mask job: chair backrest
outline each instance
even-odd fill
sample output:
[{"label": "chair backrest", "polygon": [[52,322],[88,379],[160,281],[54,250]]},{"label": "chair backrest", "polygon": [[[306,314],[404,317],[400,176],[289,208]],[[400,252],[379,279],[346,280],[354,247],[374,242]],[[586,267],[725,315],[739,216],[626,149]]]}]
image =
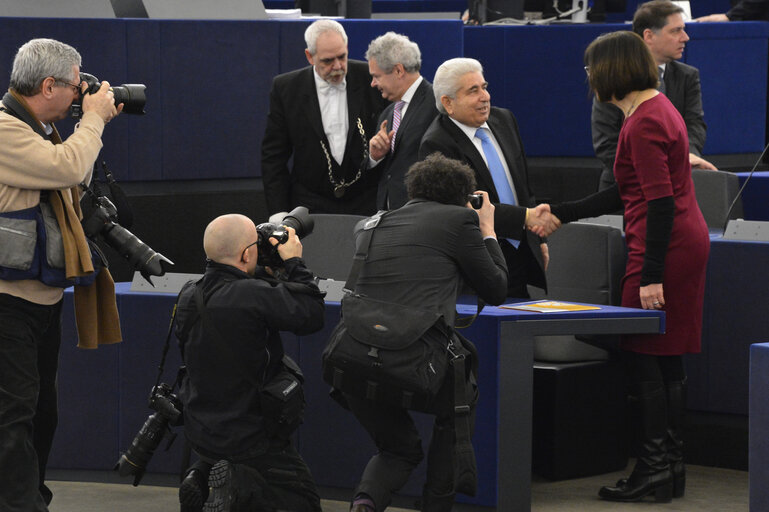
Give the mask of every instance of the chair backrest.
[{"label": "chair backrest", "polygon": [[[563,226],[547,239],[551,258],[547,274],[548,290],[547,299],[580,302],[596,304],[619,305],[621,301],[621,281],[625,271],[626,249],[621,230],[611,226],[576,222]],[[607,351],[576,339],[572,336],[540,336],[535,343],[535,360],[559,363],[608,359]]]},{"label": "chair backrest", "polygon": [[[727,212],[739,189],[739,178],[731,172],[693,169],[692,174],[698,204],[708,227],[722,230],[727,225]],[[732,210],[729,219],[744,218],[742,201],[740,197]]]},{"label": "chair backrest", "polygon": [[316,276],[326,279],[332,279],[338,281],[346,281],[355,253],[354,227],[358,222],[367,217],[354,215],[318,214],[311,214],[314,221],[314,228],[311,234],[302,239],[303,251],[303,256],[308,268],[314,272]]}]

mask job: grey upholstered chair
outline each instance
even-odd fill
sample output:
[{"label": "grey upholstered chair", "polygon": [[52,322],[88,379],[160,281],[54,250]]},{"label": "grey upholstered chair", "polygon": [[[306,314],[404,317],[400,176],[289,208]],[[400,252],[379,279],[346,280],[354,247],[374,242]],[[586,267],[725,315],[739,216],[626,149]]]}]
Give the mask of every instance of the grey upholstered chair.
[{"label": "grey upholstered chair", "polygon": [[[734,174],[729,172],[692,169],[692,175],[698,204],[709,228],[723,230],[727,222],[727,212],[739,189],[739,178]],[[728,219],[744,218],[742,201],[738,199]]]},{"label": "grey upholstered chair", "polygon": [[[621,279],[624,273],[626,256],[626,249],[621,230],[607,225],[576,222],[563,226],[549,238],[550,264],[547,272],[548,290],[547,299],[597,304],[619,305],[621,298]],[[596,360],[605,360],[609,357],[606,351],[578,340],[571,336],[543,336],[536,339],[534,360],[561,363]]]},{"label": "grey upholstered chair", "polygon": [[[606,350],[595,345],[617,344],[619,337],[593,339],[589,344],[570,336],[541,336],[536,339],[534,350],[533,467],[536,474],[556,480],[600,474],[624,468],[627,462],[627,439],[624,413],[626,404],[621,363]],[[621,279],[625,269],[626,252],[621,230],[612,226],[572,222],[562,227],[549,238],[551,261],[547,272],[549,299],[597,304],[619,305],[621,297]]]},{"label": "grey upholstered chair", "polygon": [[355,242],[353,234],[354,227],[358,222],[366,217],[354,215],[312,214],[315,223],[312,234],[302,239],[303,251],[303,256],[308,268],[321,278],[339,281],[346,281],[355,253]]}]

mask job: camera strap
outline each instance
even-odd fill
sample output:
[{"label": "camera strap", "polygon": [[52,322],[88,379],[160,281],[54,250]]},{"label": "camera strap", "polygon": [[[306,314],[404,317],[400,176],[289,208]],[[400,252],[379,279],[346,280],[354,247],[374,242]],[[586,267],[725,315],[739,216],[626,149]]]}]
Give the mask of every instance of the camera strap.
[{"label": "camera strap", "polygon": [[[178,300],[178,296],[174,303],[167,333],[158,370],[156,381],[153,389],[157,389],[160,384],[163,372],[164,372],[165,361],[170,347],[170,343],[176,318]],[[181,380],[187,368],[183,365],[179,369],[175,380],[171,387],[172,390],[181,384]]]},{"label": "camera strap", "polygon": [[37,133],[47,140],[51,140],[51,137],[46,133],[41,124],[16,97],[17,93],[10,89],[2,98],[3,107],[0,107],[0,111],[3,111],[27,124]]}]

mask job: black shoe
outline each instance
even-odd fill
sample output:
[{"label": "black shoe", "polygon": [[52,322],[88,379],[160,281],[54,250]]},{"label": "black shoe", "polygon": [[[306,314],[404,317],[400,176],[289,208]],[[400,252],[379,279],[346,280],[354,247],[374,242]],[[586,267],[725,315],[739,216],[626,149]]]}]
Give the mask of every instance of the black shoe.
[{"label": "black shoe", "polygon": [[672,475],[673,473],[673,498],[680,498],[685,495],[686,477],[686,470],[683,461],[678,461],[670,464]]},{"label": "black shoe", "polygon": [[210,495],[203,508],[204,512],[230,512],[237,498],[235,486],[233,484],[233,468],[231,463],[225,460],[219,460],[212,468],[208,480],[208,486],[210,491]]},{"label": "black shoe", "polygon": [[182,482],[179,489],[179,499],[181,507],[181,512],[202,512],[204,503],[209,495],[208,486],[204,476],[198,469],[191,469]]},{"label": "black shoe", "polygon": [[[669,464],[673,475],[673,498],[680,498],[685,495],[686,477],[686,472],[684,463],[681,461]],[[617,481],[616,487],[622,487],[627,485],[628,478],[622,478]]]},{"label": "black shoe", "polygon": [[673,476],[669,468],[658,472],[644,475],[634,471],[629,478],[619,480],[616,487],[602,487],[599,492],[599,496],[604,499],[611,501],[630,502],[640,501],[649,496],[653,495],[656,502],[665,503],[671,501],[673,496]]}]

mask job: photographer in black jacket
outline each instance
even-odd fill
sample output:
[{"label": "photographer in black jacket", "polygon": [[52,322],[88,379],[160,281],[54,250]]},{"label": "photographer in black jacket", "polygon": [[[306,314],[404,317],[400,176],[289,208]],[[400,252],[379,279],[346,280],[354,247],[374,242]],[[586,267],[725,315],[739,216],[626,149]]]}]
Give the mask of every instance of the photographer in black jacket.
[{"label": "photographer in black jacket", "polygon": [[262,390],[283,368],[284,353],[279,331],[283,330],[302,335],[318,331],[324,324],[324,304],[322,295],[301,258],[302,246],[293,228],[287,228],[290,237],[283,245],[270,238],[283,262],[284,279],[273,279],[271,270],[257,265],[258,233],[254,223],[244,215],[231,214],[217,217],[206,227],[203,246],[208,259],[203,279],[186,284],[179,295],[176,330],[187,372],[179,390],[184,409],[184,432],[201,460],[190,468],[180,488],[181,511],[200,511],[208,497],[207,510],[263,510],[320,511],[320,501],[311,473],[289,439],[290,432],[275,432],[268,426],[270,418],[262,412]]}]

